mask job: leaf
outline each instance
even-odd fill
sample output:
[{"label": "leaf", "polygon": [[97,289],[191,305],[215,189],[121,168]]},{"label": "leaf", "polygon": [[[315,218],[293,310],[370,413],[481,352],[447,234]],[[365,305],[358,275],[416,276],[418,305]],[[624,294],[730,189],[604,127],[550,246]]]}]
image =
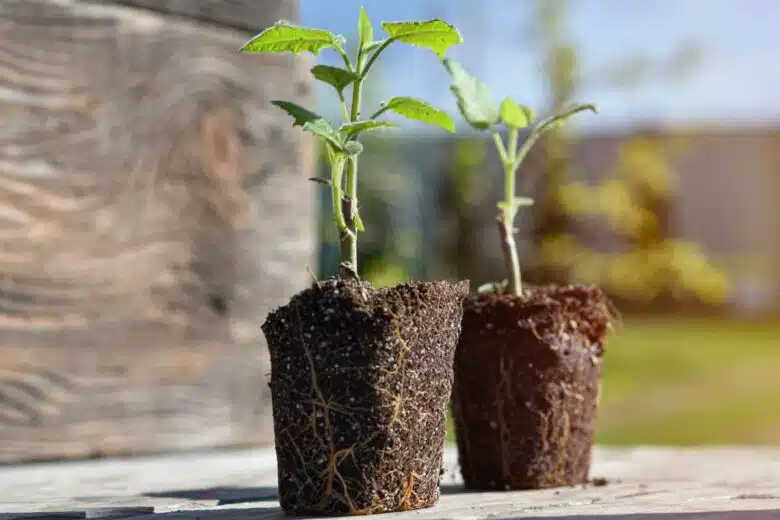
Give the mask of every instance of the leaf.
[{"label": "leaf", "polygon": [[312,177],[307,180],[327,186],[332,186],[332,184],[330,180],[316,177]]},{"label": "leaf", "polygon": [[356,156],[360,154],[363,150],[363,146],[360,142],[354,141],[349,141],[345,143],[344,148],[346,154],[352,156]]},{"label": "leaf", "polygon": [[575,114],[585,111],[591,111],[594,113],[598,113],[595,104],[579,104],[581,105],[576,105],[560,113],[550,117],[541,122],[535,131],[541,133],[559,127],[568,119]]},{"label": "leaf", "polygon": [[338,67],[326,65],[315,65],[310,71],[315,78],[331,85],[341,94],[345,88],[359,78],[354,72]]},{"label": "leaf", "polygon": [[439,19],[431,19],[433,20],[421,21],[382,22],[382,26],[391,38],[405,43],[430,49],[440,58],[443,58],[449,48],[454,45],[463,43],[461,36],[455,27]]},{"label": "leaf", "polygon": [[451,117],[445,112],[419,99],[408,97],[394,97],[383,104],[383,110],[390,110],[409,119],[416,120],[424,123],[438,126],[452,133],[455,131],[455,124]]},{"label": "leaf", "polygon": [[361,48],[365,50],[372,42],[373,38],[373,28],[370,20],[364,7],[361,5],[358,26],[358,37]]},{"label": "leaf", "polygon": [[451,76],[452,82],[450,89],[456,97],[458,107],[464,118],[472,127],[482,130],[487,129],[500,120],[500,111],[493,101],[490,91],[486,85],[473,76],[459,63],[450,59],[444,59],[442,63]]},{"label": "leaf", "polygon": [[319,115],[301,106],[291,102],[275,100],[270,102],[288,113],[294,119],[293,126],[300,126],[305,130],[325,139],[331,143],[338,151],[344,151],[344,146],[341,142],[338,134],[326,120]]},{"label": "leaf", "polygon": [[285,21],[280,21],[269,27],[245,43],[241,48],[241,52],[258,53],[278,53],[291,52],[295,54],[302,52],[309,52],[316,55],[323,49],[331,47],[341,47],[345,41],[343,37],[323,29],[307,28],[298,26]]},{"label": "leaf", "polygon": [[500,108],[500,118],[507,126],[519,129],[526,128],[533,122],[534,116],[533,110],[529,107],[524,105],[519,105],[510,98],[508,97],[502,101]]},{"label": "leaf", "polygon": [[388,121],[368,120],[363,121],[358,121],[344,124],[337,130],[344,133],[349,137],[367,131],[385,128],[396,128],[399,126],[394,123]]}]

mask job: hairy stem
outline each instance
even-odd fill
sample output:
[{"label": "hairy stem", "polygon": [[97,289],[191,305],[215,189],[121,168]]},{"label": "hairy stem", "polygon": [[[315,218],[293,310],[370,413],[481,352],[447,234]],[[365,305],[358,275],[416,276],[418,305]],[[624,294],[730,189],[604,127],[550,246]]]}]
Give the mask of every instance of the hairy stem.
[{"label": "hairy stem", "polygon": [[[341,203],[344,209],[346,224],[349,233],[342,234],[340,245],[341,266],[340,270],[342,275],[358,279],[358,261],[357,257],[358,225],[359,220],[358,211],[358,196],[357,192],[358,172],[358,157],[353,155],[347,159],[345,190]],[[358,121],[360,116],[361,94],[363,80],[362,78],[355,81],[352,86],[352,97],[349,118],[349,122]],[[358,72],[363,67],[363,57],[360,49],[357,62]]]},{"label": "hairy stem", "polygon": [[509,131],[509,142],[504,156],[503,165],[505,177],[504,202],[498,217],[499,231],[508,274],[508,290],[514,295],[518,296],[522,294],[522,280],[518,254],[515,240],[513,223],[517,208],[515,203],[516,179],[516,170],[515,166],[518,135],[518,130],[512,127]]}]

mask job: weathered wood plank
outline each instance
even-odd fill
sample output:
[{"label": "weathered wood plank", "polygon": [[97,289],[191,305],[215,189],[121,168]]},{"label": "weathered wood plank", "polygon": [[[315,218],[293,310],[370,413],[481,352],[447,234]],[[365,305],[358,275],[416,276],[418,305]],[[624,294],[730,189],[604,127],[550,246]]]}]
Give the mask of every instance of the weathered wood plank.
[{"label": "weathered wood plank", "polygon": [[[432,518],[554,518],[644,519],[764,519],[780,517],[780,448],[718,448],[698,449],[640,448],[633,449],[599,448],[595,451],[593,475],[606,478],[606,484],[524,492],[464,493],[456,470],[456,456],[452,447],[446,451],[442,499],[436,508],[408,513],[392,514],[386,517]],[[135,516],[136,520],[176,519],[195,520],[283,518],[275,497],[275,458],[272,448],[169,456],[162,458],[111,459],[60,464],[43,464],[5,468],[0,475],[0,513],[11,519],[11,514],[62,511],[81,512],[94,508],[123,507],[154,507],[154,514]]]},{"label": "weathered wood plank", "polygon": [[[297,2],[290,0],[283,0],[276,2],[272,2],[273,6],[267,6],[264,12],[258,11],[258,0],[113,0],[114,3],[138,7],[172,15],[177,15],[211,24],[227,26],[249,31],[259,32],[267,26],[269,14],[275,21],[280,19],[293,20],[298,19]],[[276,10],[275,14],[269,13],[268,8]]]},{"label": "weathered wood plank", "polygon": [[[55,0],[0,0],[0,462],[265,443],[272,439],[264,341],[259,327],[265,314],[310,282],[305,268],[314,258],[312,190],[306,179],[313,167],[310,141],[294,130],[282,113],[270,110],[268,100],[282,95],[305,103],[310,91],[303,60],[243,55],[236,50],[249,34],[128,7]],[[248,5],[256,25],[270,24],[293,3],[269,0]]]}]

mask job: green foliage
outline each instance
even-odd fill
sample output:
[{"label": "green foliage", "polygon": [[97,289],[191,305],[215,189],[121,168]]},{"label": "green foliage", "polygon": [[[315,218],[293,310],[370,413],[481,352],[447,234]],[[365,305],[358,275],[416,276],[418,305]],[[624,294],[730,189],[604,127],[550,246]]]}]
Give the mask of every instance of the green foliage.
[{"label": "green foliage", "polygon": [[346,151],[344,145],[337,131],[321,116],[297,104],[287,101],[274,100],[270,102],[283,110],[293,117],[293,126],[300,126],[305,130],[327,141],[330,146],[334,149],[342,152]]},{"label": "green foliage", "polygon": [[[358,138],[365,132],[396,127],[395,123],[376,119],[388,110],[410,119],[454,131],[454,123],[449,115],[424,101],[407,97],[394,97],[386,102],[367,120],[360,120],[362,87],[372,67],[383,52],[395,41],[429,49],[441,59],[451,46],[462,43],[461,35],[455,27],[441,20],[383,22],[382,26],[389,37],[375,42],[373,27],[365,9],[361,7],[358,22],[358,47],[354,60],[350,59],[345,47],[346,39],[323,29],[301,27],[285,21],[278,22],[251,39],[240,50],[249,53],[293,53],[309,52],[317,56],[322,50],[330,48],[336,51],[342,59],[344,68],[320,64],[309,70],[314,78],[333,87],[341,104],[344,120],[337,129],[318,114],[289,101],[273,101],[272,103],[293,117],[293,126],[300,126],[323,141],[331,175],[330,180],[311,179],[327,186],[331,189],[333,215],[339,233],[341,253],[340,275],[357,278],[357,235],[364,230],[358,210],[357,182],[358,178],[358,156],[364,149]],[[347,102],[343,91],[351,86],[351,102]]]},{"label": "green foliage", "polygon": [[310,71],[314,77],[318,80],[331,85],[336,89],[339,94],[342,94],[344,89],[358,79],[358,77],[354,72],[342,68],[325,65],[316,65]]},{"label": "green foliage", "polygon": [[382,27],[392,40],[397,40],[405,43],[430,49],[441,59],[451,46],[462,43],[461,35],[455,27],[443,21],[435,20],[405,22],[382,22]]},{"label": "green foliage", "polygon": [[500,115],[501,121],[509,127],[520,129],[525,128],[531,125],[534,119],[534,112],[530,107],[523,105],[519,105],[510,98],[506,97],[502,102],[500,108]]},{"label": "green foliage", "polygon": [[410,97],[394,97],[384,102],[379,112],[380,113],[388,110],[410,119],[415,120],[432,125],[438,126],[452,133],[455,129],[454,121],[447,113],[431,105],[424,101]]},{"label": "green foliage", "polygon": [[[494,102],[488,87],[469,72],[462,65],[451,59],[443,59],[443,64],[452,79],[451,90],[455,96],[459,110],[466,121],[475,129],[490,132],[503,167],[505,180],[504,199],[497,204],[499,211],[498,221],[504,255],[509,277],[507,284],[488,284],[480,288],[484,291],[510,290],[513,295],[522,295],[522,280],[515,240],[513,222],[519,208],[533,204],[533,199],[515,196],[516,174],[524,159],[534,144],[544,133],[556,128],[575,114],[585,111],[597,112],[595,105],[589,104],[576,105],[552,115],[533,126],[528,137],[521,145],[518,141],[520,129],[531,126],[535,120],[532,108],[517,103],[509,98],[505,98],[499,107]],[[508,140],[505,144],[498,127],[503,124],[508,130]]]},{"label": "green foliage", "polygon": [[242,46],[241,51],[253,53],[282,53],[289,52],[296,54],[303,52],[309,52],[317,56],[321,50],[328,48],[340,48],[345,42],[344,38],[322,29],[306,28],[295,25],[285,21],[279,21],[251,39]]},{"label": "green foliage", "polygon": [[500,120],[500,109],[493,101],[491,92],[487,86],[469,73],[462,65],[452,59],[443,59],[443,65],[451,76],[452,84],[450,89],[455,96],[459,110],[464,118],[472,127],[482,130],[488,129]]}]

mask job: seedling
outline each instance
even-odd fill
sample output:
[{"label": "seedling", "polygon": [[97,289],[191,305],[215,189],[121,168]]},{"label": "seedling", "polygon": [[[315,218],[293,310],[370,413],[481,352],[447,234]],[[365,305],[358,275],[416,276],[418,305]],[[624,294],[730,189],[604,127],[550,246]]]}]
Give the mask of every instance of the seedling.
[{"label": "seedling", "polygon": [[[498,105],[494,102],[490,91],[486,85],[471,74],[459,63],[446,57],[442,62],[451,77],[452,83],[450,88],[456,98],[459,111],[470,126],[477,130],[490,132],[504,171],[504,199],[497,204],[499,212],[496,218],[509,279],[502,282],[485,284],[479,288],[479,292],[506,292],[518,296],[522,294],[522,280],[515,238],[514,220],[519,209],[533,204],[533,199],[516,196],[516,178],[518,169],[531,148],[544,133],[561,125],[574,114],[588,110],[596,113],[596,107],[592,104],[580,104],[541,120],[534,125],[535,113],[529,106],[518,104],[508,96]],[[530,133],[523,143],[519,144],[519,130],[532,127]],[[502,125],[508,130],[508,142],[504,142],[500,132]]]},{"label": "seedling", "polygon": [[[301,27],[285,21],[280,21],[252,38],[240,49],[244,52],[257,53],[294,53],[309,52],[317,57],[323,49],[333,49],[342,59],[344,68],[321,64],[314,66],[310,71],[314,78],[330,85],[335,89],[342,109],[343,121],[338,127],[333,126],[321,116],[292,102],[276,100],[271,103],[293,116],[293,126],[299,126],[315,135],[324,143],[330,171],[330,179],[314,178],[310,180],[329,186],[332,194],[333,215],[340,236],[340,276],[358,279],[357,249],[358,233],[364,231],[358,208],[357,184],[358,180],[358,157],[363,148],[359,138],[364,132],[397,127],[390,121],[378,119],[384,114],[392,112],[413,120],[441,127],[452,133],[455,129],[454,121],[448,114],[424,101],[410,97],[394,97],[382,103],[370,117],[361,120],[361,89],[372,68],[382,53],[393,43],[400,42],[429,49],[441,59],[452,45],[463,43],[456,27],[441,20],[382,22],[381,26],[387,34],[386,39],[374,40],[373,27],[364,8],[361,7],[358,24],[358,47],[353,61],[345,49],[346,38],[323,29]],[[347,87],[352,91],[349,103],[345,94]]]}]

